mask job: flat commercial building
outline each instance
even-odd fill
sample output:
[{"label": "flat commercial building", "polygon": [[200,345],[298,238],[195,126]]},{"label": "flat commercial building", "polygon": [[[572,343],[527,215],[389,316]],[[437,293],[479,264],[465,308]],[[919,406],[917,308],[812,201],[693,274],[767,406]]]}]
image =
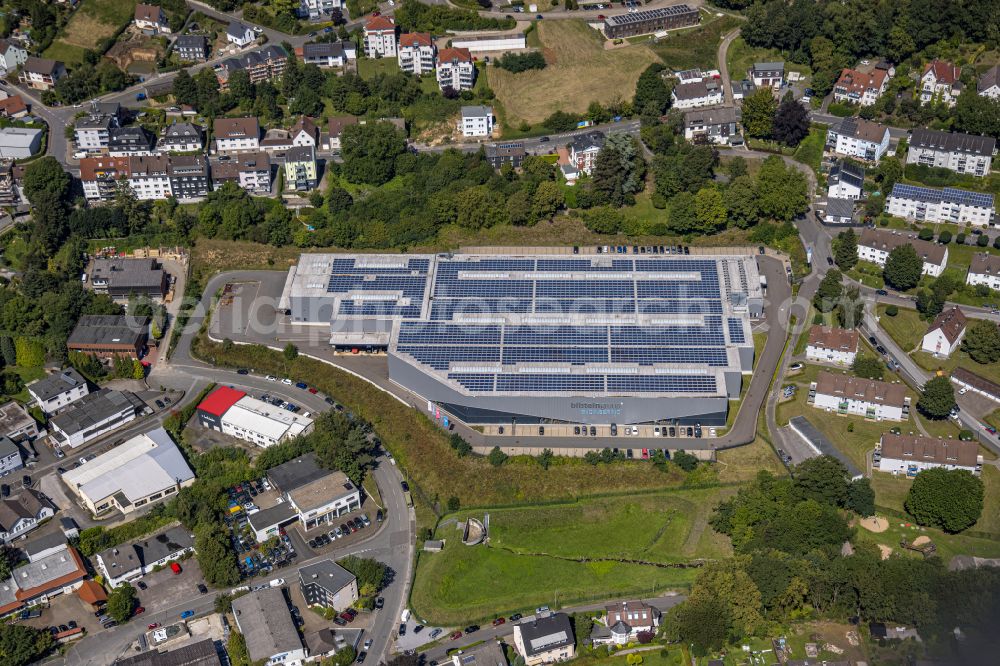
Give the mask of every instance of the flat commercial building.
[{"label": "flat commercial building", "polygon": [[13,575],[0,583],[0,615],[4,615],[64,593],[70,593],[78,588],[87,576],[87,569],[80,554],[67,544],[49,554],[33,559],[29,563],[14,570]]},{"label": "flat commercial building", "polygon": [[909,416],[910,399],[906,394],[906,385],[865,379],[823,371],[818,374],[817,381],[811,383],[808,401],[815,407],[840,414],[862,416],[868,419],[903,421]]},{"label": "flat commercial building", "polygon": [[307,653],[293,621],[282,590],[276,587],[268,587],[235,599],[232,603],[232,611],[237,627],[245,639],[248,654],[251,661],[288,666],[300,666],[304,663]]},{"label": "flat commercial building", "polygon": [[85,379],[74,368],[67,368],[35,381],[27,385],[27,391],[46,415],[51,415],[89,394],[89,388]]},{"label": "flat commercial building", "polygon": [[89,278],[95,292],[107,294],[113,298],[120,300],[127,299],[131,296],[146,296],[152,298],[161,298],[168,292],[169,276],[155,259],[127,258],[99,258],[94,260]]},{"label": "flat commercial building", "polygon": [[979,444],[974,441],[963,441],[951,439],[939,439],[931,437],[886,433],[881,436],[879,453],[881,457],[876,467],[881,471],[912,476],[924,470],[933,468],[960,469],[975,473],[984,460],[979,453]]},{"label": "flat commercial building", "polygon": [[131,392],[110,390],[105,388],[84,396],[50,419],[54,440],[61,446],[75,448],[135,419],[138,412],[146,408],[145,404]]},{"label": "flat commercial building", "polygon": [[314,422],[310,418],[270,404],[228,387],[220,387],[207,396],[197,408],[200,423],[207,428],[214,429],[265,448],[310,431]]},{"label": "flat commercial building", "polygon": [[290,309],[292,321],[331,326],[331,345],[340,348],[375,347],[388,349],[390,379],[470,423],[619,423],[679,423],[724,425],[730,400],[739,399],[744,374],[751,373],[754,355],[749,317],[761,315],[763,301],[755,258],[749,255],[647,256],[587,254],[528,254],[512,248],[500,254],[427,255],[304,255],[289,274],[279,307]]},{"label": "flat commercial building", "polygon": [[145,355],[149,328],[149,319],[145,317],[134,317],[126,315],[82,315],[67,341],[67,350],[90,354],[103,358],[118,356],[140,359]]},{"label": "flat commercial building", "polygon": [[947,246],[919,239],[916,234],[904,232],[865,228],[860,237],[858,243],[858,258],[884,267],[888,257],[894,249],[903,245],[911,245],[923,262],[922,273],[934,277],[939,276],[946,267],[949,253]]},{"label": "flat commercial building", "polygon": [[995,219],[994,198],[992,194],[968,191],[954,188],[939,189],[895,183],[886,204],[886,210],[891,215],[919,222],[946,223],[962,225],[968,224],[980,228],[994,225]]},{"label": "flat commercial building", "polygon": [[24,407],[15,401],[10,401],[0,405],[0,437],[6,437],[13,441],[31,440],[38,435],[38,424],[28,413]]},{"label": "flat commercial building", "polygon": [[287,500],[296,511],[298,518],[304,529],[309,530],[322,525],[333,525],[340,516],[359,509],[361,505],[360,489],[352,483],[342,471],[327,471],[325,476],[286,493]]},{"label": "flat commercial building", "polygon": [[663,30],[668,30],[698,25],[700,21],[700,14],[698,10],[685,4],[680,4],[662,8],[628,13],[607,17],[604,22],[604,32],[607,38],[616,39],[654,33]]},{"label": "flat commercial building", "polygon": [[194,483],[195,475],[187,464],[181,452],[165,430],[161,427],[132,438],[82,465],[63,474],[62,478],[68,488],[80,498],[91,512],[97,515],[115,509],[127,514],[150,503],[159,501]]}]

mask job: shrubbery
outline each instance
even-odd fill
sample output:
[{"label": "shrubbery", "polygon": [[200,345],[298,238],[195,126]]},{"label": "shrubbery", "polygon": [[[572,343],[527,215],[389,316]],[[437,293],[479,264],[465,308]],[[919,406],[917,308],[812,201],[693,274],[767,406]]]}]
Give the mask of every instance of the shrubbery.
[{"label": "shrubbery", "polygon": [[531,52],[521,53],[509,52],[499,58],[494,62],[495,66],[513,73],[517,73],[535,69],[540,70],[546,68],[546,63],[543,53],[536,51]]}]

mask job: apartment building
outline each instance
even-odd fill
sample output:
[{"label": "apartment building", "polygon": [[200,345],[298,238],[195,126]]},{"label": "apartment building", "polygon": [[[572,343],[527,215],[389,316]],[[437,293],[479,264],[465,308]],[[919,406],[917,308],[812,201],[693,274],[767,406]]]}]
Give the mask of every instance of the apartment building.
[{"label": "apartment building", "polygon": [[433,72],[435,68],[436,47],[429,33],[405,33],[400,36],[398,46],[398,60],[401,71],[419,76],[423,74]]},{"label": "apartment building", "polygon": [[945,132],[920,128],[916,128],[911,133],[906,160],[907,164],[916,164],[947,169],[954,172],[983,177],[990,173],[992,159],[996,151],[996,140],[992,137],[972,135],[955,132]]},{"label": "apartment building", "polygon": [[908,244],[913,246],[917,254],[923,261],[922,273],[934,277],[940,276],[947,264],[948,252],[947,246],[927,241],[920,240],[916,235],[908,232],[882,230],[870,228],[865,228],[860,236],[858,243],[858,253],[859,259],[884,266],[889,254],[897,247]]},{"label": "apartment building", "polygon": [[395,57],[397,52],[396,27],[393,18],[388,16],[376,16],[367,22],[364,29],[363,43],[365,54],[368,58]]},{"label": "apartment building", "polygon": [[937,189],[896,183],[886,203],[886,210],[891,215],[921,222],[946,223],[963,225],[967,224],[981,228],[992,226],[995,221],[994,199],[992,194],[949,188]]},{"label": "apartment building", "polygon": [[494,124],[494,115],[492,107],[484,106],[463,106],[461,109],[461,115],[459,125],[459,129],[464,137],[487,137],[492,135]]},{"label": "apartment building", "polygon": [[260,148],[260,129],[258,119],[254,117],[246,117],[242,118],[215,118],[213,125],[213,134],[217,152],[257,152]]},{"label": "apartment building", "polygon": [[441,50],[438,55],[437,70],[436,75],[439,87],[443,90],[450,88],[455,91],[470,90],[474,86],[476,75],[476,69],[471,54],[468,49],[460,48],[447,48]]},{"label": "apartment building", "polygon": [[993,290],[1000,290],[1000,256],[989,254],[984,252],[975,254],[971,260],[965,283],[973,286],[984,285]]},{"label": "apartment building", "polygon": [[211,182],[207,158],[203,155],[179,155],[168,158],[168,175],[171,193],[176,199],[183,200],[197,199],[208,195],[211,189]]},{"label": "apartment building", "polygon": [[841,328],[814,325],[810,328],[806,352],[806,356],[808,360],[830,363],[842,366],[849,366],[854,363],[858,350],[859,334],[857,330],[849,330]]},{"label": "apartment building", "polygon": [[898,383],[891,383],[854,377],[842,374],[820,371],[816,381],[811,383],[808,402],[817,408],[840,414],[862,416],[868,419],[902,421],[909,417],[910,398],[906,396],[906,385]]},{"label": "apartment building", "polygon": [[872,162],[878,162],[888,149],[890,138],[888,127],[860,118],[850,117],[844,119],[829,129],[827,133],[826,148],[837,154]]},{"label": "apartment building", "polygon": [[833,88],[833,95],[836,102],[855,104],[862,106],[872,106],[886,90],[890,78],[887,71],[882,69],[875,69],[867,73],[845,68]]},{"label": "apartment building", "polygon": [[156,155],[154,156],[137,156],[129,157],[129,173],[128,184],[138,200],[160,200],[169,198],[171,194],[171,184],[169,172],[169,157]]}]

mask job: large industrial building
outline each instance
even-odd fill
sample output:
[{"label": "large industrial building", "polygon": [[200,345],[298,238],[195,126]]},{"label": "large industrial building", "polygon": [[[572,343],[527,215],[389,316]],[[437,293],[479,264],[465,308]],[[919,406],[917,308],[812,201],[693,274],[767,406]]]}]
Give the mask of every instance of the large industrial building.
[{"label": "large industrial building", "polygon": [[541,249],[534,254],[507,248],[502,254],[374,255],[306,254],[290,269],[279,307],[288,311],[293,323],[331,326],[331,345],[341,349],[387,349],[390,379],[470,424],[513,423],[623,424],[660,423],[725,425],[730,400],[739,399],[744,375],[752,373],[754,350],[749,318],[762,315],[763,301],[755,258],[749,255],[663,255],[572,251],[568,249]]}]

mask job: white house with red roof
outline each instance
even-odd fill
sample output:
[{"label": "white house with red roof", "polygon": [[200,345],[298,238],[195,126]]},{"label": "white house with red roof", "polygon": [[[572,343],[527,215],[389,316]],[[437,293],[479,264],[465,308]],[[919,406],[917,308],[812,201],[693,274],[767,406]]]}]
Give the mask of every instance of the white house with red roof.
[{"label": "white house with red roof", "polygon": [[370,58],[389,57],[395,57],[397,52],[396,27],[393,18],[385,16],[372,17],[365,26],[363,43],[365,55]]},{"label": "white house with red roof", "polygon": [[961,79],[962,68],[951,63],[935,59],[927,65],[920,79],[920,95],[921,105],[936,100],[953,107],[962,89]]},{"label": "white house with red roof", "polygon": [[312,430],[313,420],[307,416],[298,414],[268,402],[256,399],[239,390],[224,386],[220,386],[206,397],[196,408],[200,424],[206,428],[216,430],[266,448],[302,434],[306,434]]},{"label": "white house with red roof", "polygon": [[833,94],[835,101],[869,106],[874,104],[880,96],[884,93],[890,78],[887,71],[883,69],[875,69],[869,73],[865,73],[852,69],[844,68],[833,89]]},{"label": "white house with red roof", "polygon": [[405,33],[400,36],[398,47],[398,59],[401,70],[419,76],[425,73],[434,72],[435,66],[436,48],[429,33]]},{"label": "white house with red roof", "polygon": [[136,5],[133,22],[137,28],[148,33],[157,34],[161,33],[170,34],[171,30],[169,26],[169,21],[162,8],[158,6],[140,3]]},{"label": "white house with red roof", "polygon": [[472,88],[475,82],[476,70],[470,51],[465,48],[445,48],[439,52],[437,66],[437,79],[439,86],[442,90],[450,88],[456,91],[468,90]]},{"label": "white house with red roof", "polygon": [[967,319],[963,312],[958,307],[953,307],[938,315],[923,337],[921,350],[939,357],[949,357],[951,353],[957,350],[965,334]]}]

